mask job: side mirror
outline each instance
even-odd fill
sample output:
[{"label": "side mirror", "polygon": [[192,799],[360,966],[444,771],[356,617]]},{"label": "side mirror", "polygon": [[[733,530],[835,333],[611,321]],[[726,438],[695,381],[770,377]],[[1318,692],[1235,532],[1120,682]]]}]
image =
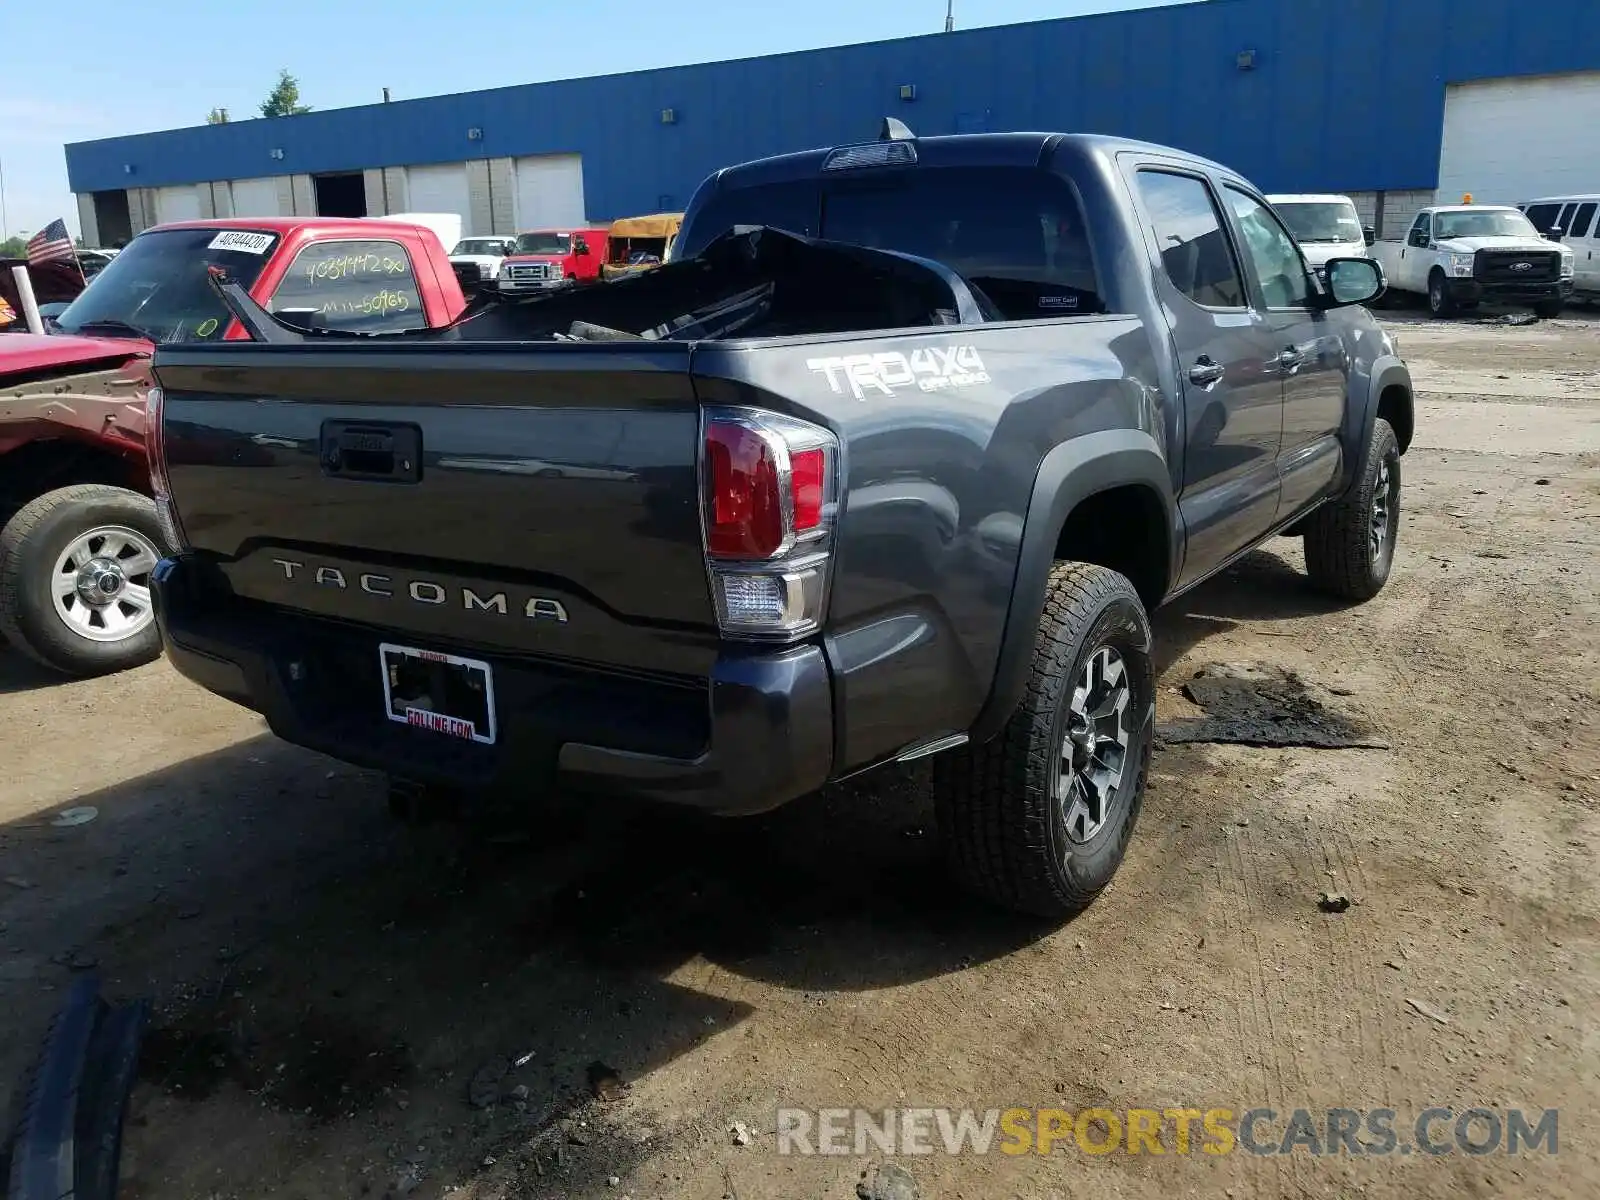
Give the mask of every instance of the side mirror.
[{"label": "side mirror", "polygon": [[1325,264],[1326,293],[1324,306],[1330,308],[1368,304],[1381,296],[1387,287],[1380,265],[1374,260],[1366,258],[1332,258]]},{"label": "side mirror", "polygon": [[1557,225],[1551,227],[1546,234],[1546,239],[1555,242],[1561,242],[1565,235],[1565,229],[1561,226]]},{"label": "side mirror", "polygon": [[1372,226],[1363,226],[1364,241],[1367,246],[1372,246],[1377,240],[1376,229]]},{"label": "side mirror", "polygon": [[585,240],[579,239],[575,242],[574,249],[574,254],[580,256],[586,256],[590,253],[588,245]]}]

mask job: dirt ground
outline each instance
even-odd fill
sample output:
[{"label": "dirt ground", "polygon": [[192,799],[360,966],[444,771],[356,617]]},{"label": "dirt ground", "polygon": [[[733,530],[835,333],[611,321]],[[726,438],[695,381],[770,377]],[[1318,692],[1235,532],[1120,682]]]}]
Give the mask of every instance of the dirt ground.
[{"label": "dirt ground", "polygon": [[[1203,1154],[1086,1154],[1070,1137],[1049,1155],[899,1155],[925,1197],[1592,1197],[1600,1193],[1600,418],[1600,322],[1585,316],[1523,327],[1388,314],[1421,389],[1395,574],[1380,598],[1360,608],[1329,605],[1304,586],[1298,542],[1282,540],[1158,615],[1163,745],[1130,857],[1112,888],[1076,922],[1049,929],[984,910],[951,891],[936,868],[936,836],[917,773],[889,773],[747,823],[711,822],[608,805],[416,828],[390,819],[378,778],[275,742],[257,719],[187,684],[162,662],[107,681],[54,683],[0,650],[0,1080],[21,1073],[77,971],[99,970],[111,995],[156,1000],[127,1132],[123,1196],[141,1199],[275,1196],[848,1198],[882,1154],[779,1155],[774,1127],[779,1107],[1273,1108],[1258,1137],[1276,1144],[1293,1109],[1395,1109],[1402,1142],[1425,1107],[1559,1110],[1559,1152],[1366,1156]],[[1387,749],[1272,748],[1182,741],[1197,710],[1183,687],[1203,672],[1283,679],[1280,700]],[[99,810],[91,823],[57,828],[54,814],[84,804]],[[1341,914],[1318,910],[1324,890],[1353,900]],[[903,1198],[883,1174],[867,1193]]]}]

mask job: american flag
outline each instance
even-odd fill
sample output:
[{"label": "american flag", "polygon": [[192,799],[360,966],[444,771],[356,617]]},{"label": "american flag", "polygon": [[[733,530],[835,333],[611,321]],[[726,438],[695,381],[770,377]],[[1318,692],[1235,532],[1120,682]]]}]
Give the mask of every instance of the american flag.
[{"label": "american flag", "polygon": [[63,220],[58,218],[36,234],[26,244],[26,256],[30,265],[38,265],[46,262],[62,260],[76,262],[75,254],[71,239]]}]

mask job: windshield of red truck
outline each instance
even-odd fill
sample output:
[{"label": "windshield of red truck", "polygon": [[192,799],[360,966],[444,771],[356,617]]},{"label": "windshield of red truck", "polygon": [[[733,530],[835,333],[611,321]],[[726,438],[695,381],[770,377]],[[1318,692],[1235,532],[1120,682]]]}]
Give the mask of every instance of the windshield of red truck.
[{"label": "windshield of red truck", "polygon": [[231,231],[212,228],[157,231],[140,234],[91,281],[90,286],[55,319],[64,332],[103,336],[144,336],[154,342],[182,342],[221,338],[230,315],[208,282],[208,267],[219,266],[247,290],[254,284],[278,242],[278,234],[261,231]]},{"label": "windshield of red truck", "polygon": [[513,254],[518,255],[538,255],[563,256],[569,253],[571,248],[571,238],[569,234],[544,232],[518,234]]}]

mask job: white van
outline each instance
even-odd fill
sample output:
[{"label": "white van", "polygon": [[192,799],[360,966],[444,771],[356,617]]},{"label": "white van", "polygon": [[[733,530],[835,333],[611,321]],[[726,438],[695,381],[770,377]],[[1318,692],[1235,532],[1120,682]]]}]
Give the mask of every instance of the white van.
[{"label": "white van", "polygon": [[1267,196],[1268,200],[1300,245],[1308,264],[1319,273],[1328,260],[1335,257],[1370,257],[1367,248],[1374,239],[1374,231],[1362,225],[1354,204],[1348,196],[1328,194],[1279,194]]},{"label": "white van", "polygon": [[1600,194],[1575,196],[1549,197],[1526,201],[1517,205],[1539,232],[1547,235],[1555,227],[1563,230],[1562,243],[1570,248],[1575,254],[1574,295],[1591,300],[1600,299]]}]

